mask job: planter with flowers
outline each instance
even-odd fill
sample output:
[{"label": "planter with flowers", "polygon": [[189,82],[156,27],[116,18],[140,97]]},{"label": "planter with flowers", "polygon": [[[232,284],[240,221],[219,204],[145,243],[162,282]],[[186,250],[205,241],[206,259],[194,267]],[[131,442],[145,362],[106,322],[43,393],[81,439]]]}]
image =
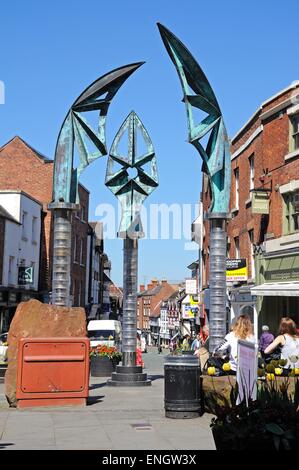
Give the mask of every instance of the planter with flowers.
[{"label": "planter with flowers", "polygon": [[[258,372],[260,377],[257,388],[257,397],[255,401],[249,399],[247,403],[244,401],[237,405],[238,389],[237,383],[231,383],[230,397],[217,392],[216,388],[205,394],[205,402],[210,412],[214,415],[210,424],[217,450],[245,450],[250,449],[289,450],[298,449],[299,445],[299,383],[295,369],[291,370],[289,376],[281,377],[281,366],[286,364],[278,363],[267,365],[264,372],[261,367]],[[213,376],[212,370],[209,375]],[[230,377],[226,377],[229,382]]]},{"label": "planter with flowers", "polygon": [[121,360],[122,355],[115,347],[111,347],[103,345],[99,345],[91,348],[90,353],[90,370],[91,376],[98,377],[107,377],[111,375],[115,370],[117,366]]}]

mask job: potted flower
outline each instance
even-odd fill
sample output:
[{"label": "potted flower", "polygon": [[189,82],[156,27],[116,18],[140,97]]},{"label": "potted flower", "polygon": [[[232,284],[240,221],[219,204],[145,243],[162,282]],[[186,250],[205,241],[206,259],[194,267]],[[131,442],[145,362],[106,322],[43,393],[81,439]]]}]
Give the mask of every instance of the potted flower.
[{"label": "potted flower", "polygon": [[[226,397],[215,390],[206,394],[205,399],[208,408],[214,415],[210,424],[217,450],[243,450],[252,449],[287,450],[299,448],[299,383],[293,370],[290,377],[277,377],[273,369],[273,373],[266,371],[265,376],[258,384],[256,401],[249,399],[247,403],[244,401],[237,405],[238,389],[237,383],[231,386],[230,396]],[[294,381],[294,391],[290,393],[290,380]]]},{"label": "potted flower", "polygon": [[90,349],[90,370],[91,376],[100,377],[107,377],[111,375],[115,370],[120,361],[122,356],[116,347],[111,347],[104,345],[99,345]]}]

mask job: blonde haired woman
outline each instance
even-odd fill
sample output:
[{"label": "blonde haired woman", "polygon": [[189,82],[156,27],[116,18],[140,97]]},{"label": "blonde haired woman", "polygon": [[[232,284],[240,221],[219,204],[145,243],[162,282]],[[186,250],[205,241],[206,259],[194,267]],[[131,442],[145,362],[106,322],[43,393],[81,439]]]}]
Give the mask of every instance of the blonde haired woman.
[{"label": "blonde haired woman", "polygon": [[218,354],[220,352],[229,352],[229,361],[231,368],[231,372],[233,375],[236,373],[237,365],[237,354],[238,340],[240,339],[248,341],[254,343],[255,339],[253,333],[253,326],[248,315],[240,315],[236,320],[233,326],[231,331],[225,337],[224,343],[219,346],[214,352]]},{"label": "blonde haired woman", "polygon": [[[284,367],[284,369],[288,369],[292,367],[299,368],[299,339],[297,335],[297,331],[295,322],[291,318],[287,317],[283,317],[281,320],[279,330],[280,334],[274,340],[264,351],[265,354],[269,354],[273,352],[277,347],[281,347],[281,359],[286,359],[287,363]],[[290,357],[297,360],[290,361]]]}]

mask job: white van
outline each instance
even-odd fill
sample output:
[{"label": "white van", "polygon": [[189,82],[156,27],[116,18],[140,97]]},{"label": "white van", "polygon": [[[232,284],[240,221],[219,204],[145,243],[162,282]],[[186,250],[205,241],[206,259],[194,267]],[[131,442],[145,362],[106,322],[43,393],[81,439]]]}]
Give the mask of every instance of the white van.
[{"label": "white van", "polygon": [[121,346],[121,322],[114,320],[90,320],[87,326],[88,335],[90,342],[91,347],[101,345],[105,345],[110,347],[114,346],[120,350]]}]

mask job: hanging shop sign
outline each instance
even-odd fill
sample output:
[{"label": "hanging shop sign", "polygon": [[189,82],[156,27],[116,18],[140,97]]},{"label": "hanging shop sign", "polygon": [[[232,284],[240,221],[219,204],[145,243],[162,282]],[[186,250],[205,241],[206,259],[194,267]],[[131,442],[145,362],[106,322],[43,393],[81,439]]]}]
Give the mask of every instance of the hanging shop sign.
[{"label": "hanging shop sign", "polygon": [[266,191],[256,191],[258,192],[253,191],[252,194],[252,213],[265,214],[269,214],[269,193]]},{"label": "hanging shop sign", "polygon": [[230,282],[234,282],[247,281],[248,276],[247,269],[247,260],[245,259],[227,259],[226,262],[226,280]]},{"label": "hanging shop sign", "polygon": [[185,282],[185,290],[186,294],[196,295],[197,293],[197,280],[195,279],[186,279]]},{"label": "hanging shop sign", "polygon": [[194,296],[190,295],[189,295],[183,300],[182,305],[182,319],[186,320],[195,319],[196,316],[198,312],[198,298]]}]

